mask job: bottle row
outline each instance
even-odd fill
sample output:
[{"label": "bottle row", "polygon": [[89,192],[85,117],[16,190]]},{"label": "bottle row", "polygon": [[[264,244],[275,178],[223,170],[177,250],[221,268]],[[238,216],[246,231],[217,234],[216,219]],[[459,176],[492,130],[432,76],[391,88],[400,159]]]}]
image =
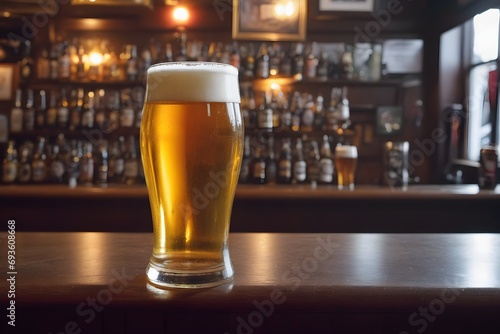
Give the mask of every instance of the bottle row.
[{"label": "bottle row", "polygon": [[[104,140],[94,144],[89,141],[67,140],[62,133],[52,142],[41,136],[36,142],[26,141],[17,146],[13,140],[9,141],[2,164],[2,183],[7,184],[67,184],[71,187],[78,185],[95,185],[103,187],[110,183],[123,184],[130,184],[144,183],[144,173],[135,137],[130,135],[126,140],[123,136],[112,142]],[[335,173],[334,154],[331,149],[333,141],[327,135],[323,136],[321,146],[315,139],[297,138],[293,142],[291,138],[281,138],[281,148],[276,149],[274,138],[271,132],[268,136],[258,139],[245,136],[243,156],[239,183],[258,184],[332,184],[336,182]]]},{"label": "bottle row", "polygon": [[[14,134],[39,130],[71,131],[89,129],[97,129],[106,134],[121,128],[140,128],[144,96],[144,89],[137,87],[133,89],[113,90],[85,90],[81,88],[46,91],[17,90],[15,104],[10,113],[10,133]],[[329,106],[325,107],[325,101],[321,94],[314,96],[306,92],[295,91],[291,94],[284,93],[278,89],[262,92],[259,97],[259,105],[257,106],[255,93],[252,88],[242,87],[241,109],[246,131],[250,133],[254,130],[260,130],[276,132],[281,131],[297,133],[305,133],[315,131],[331,131],[344,135],[350,124],[350,110],[346,87],[334,87],[331,91]]]},{"label": "bottle row", "polygon": [[291,138],[285,138],[281,139],[281,145],[277,155],[273,134],[263,139],[257,140],[253,140],[248,136],[245,137],[243,158],[239,181],[240,183],[257,184],[309,184],[313,185],[320,184],[336,184],[336,179],[334,154],[331,149],[333,141],[326,135],[323,136],[320,145],[315,139],[297,138],[293,142]]},{"label": "bottle row", "polygon": [[334,87],[331,91],[329,106],[325,108],[325,102],[323,96],[320,94],[315,97],[311,93],[295,91],[291,94],[286,94],[277,89],[261,93],[259,107],[256,106],[255,92],[251,89],[243,89],[242,94],[241,107],[246,131],[259,130],[275,132],[305,133],[314,132],[331,131],[344,136],[350,125],[350,111],[347,87]]},{"label": "bottle row", "polygon": [[[213,41],[209,43],[198,40],[188,40],[186,33],[176,34],[175,39],[161,42],[153,39],[146,45],[129,44],[117,45],[106,39],[80,39],[76,38],[53,44],[47,49],[43,49],[37,56],[36,71],[38,79],[52,79],[78,81],[104,81],[143,80],[148,67],[156,63],[178,61],[210,61],[230,64],[238,68],[242,78],[266,78],[276,76],[300,76],[310,79],[325,80],[329,78],[341,78],[368,81],[379,81],[382,73],[382,44],[358,43],[352,44],[340,43],[295,43],[285,42],[263,43],[239,43],[235,41],[228,43]],[[25,61],[23,66],[29,66],[33,61]]]},{"label": "bottle row", "polygon": [[36,142],[26,141],[18,146],[12,139],[8,144],[3,162],[2,180],[4,184],[45,184],[49,183],[58,184],[68,184],[71,188],[78,184],[87,185],[96,185],[104,187],[111,183],[133,184],[145,182],[140,157],[134,135],[127,138],[121,137],[109,144],[105,140],[95,144],[89,141],[66,140],[61,133],[54,142],[49,142],[45,137],[40,137]]},{"label": "bottle row", "polygon": [[19,88],[16,93],[15,104],[10,113],[10,130],[11,134],[39,130],[57,130],[62,131],[67,130],[98,129],[104,133],[109,133],[120,128],[131,128],[140,126],[143,104],[144,90],[140,87],[134,89],[110,90],[99,89],[86,91],[80,87],[67,91],[67,89],[46,91],[42,90],[36,92],[30,89],[23,91]]}]

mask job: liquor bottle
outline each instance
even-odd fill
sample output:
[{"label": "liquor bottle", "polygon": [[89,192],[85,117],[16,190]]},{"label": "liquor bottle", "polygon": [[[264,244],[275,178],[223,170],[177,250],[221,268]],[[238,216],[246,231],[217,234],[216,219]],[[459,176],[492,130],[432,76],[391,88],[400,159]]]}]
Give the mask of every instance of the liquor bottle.
[{"label": "liquor bottle", "polygon": [[129,136],[128,141],[128,145],[126,153],[124,159],[124,170],[123,174],[124,178],[124,183],[129,185],[137,183],[139,174],[139,163],[137,154],[137,150],[135,142],[135,136]]},{"label": "liquor bottle", "polygon": [[71,58],[69,52],[68,43],[63,41],[62,46],[62,51],[58,59],[58,78],[62,80],[69,80],[71,75]]},{"label": "liquor bottle", "polygon": [[272,136],[268,139],[267,153],[267,157],[265,163],[265,167],[266,183],[273,184],[275,184],[277,179],[277,163],[275,158],[274,145],[274,140]]},{"label": "liquor bottle", "polygon": [[310,48],[309,53],[306,60],[304,73],[305,77],[309,79],[313,79],[316,78],[317,67],[318,65],[318,60],[314,54],[314,49],[315,43],[313,43],[313,44]]},{"label": "liquor bottle", "polygon": [[133,81],[137,80],[138,72],[137,46],[135,45],[127,45],[129,57],[127,60],[126,65],[126,75],[128,80]]},{"label": "liquor bottle", "polygon": [[94,103],[94,93],[95,92],[91,91],[87,93],[86,99],[83,106],[81,124],[82,128],[86,129],[90,129],[94,127],[94,118],[95,114]]},{"label": "liquor bottle", "polygon": [[120,72],[118,63],[118,59],[116,54],[113,50],[109,54],[109,58],[103,65],[103,79],[106,80],[118,80],[120,76]]},{"label": "liquor bottle", "polygon": [[105,95],[105,90],[103,89],[99,89],[96,96],[95,97],[94,101],[95,117],[94,126],[98,129],[102,131],[105,131],[106,121],[106,116]]},{"label": "liquor bottle", "polygon": [[203,62],[208,60],[209,59],[208,54],[208,47],[206,43],[200,41],[200,45],[199,47],[200,51],[199,52],[196,60],[199,61]]},{"label": "liquor bottle", "polygon": [[301,129],[301,123],[302,111],[303,105],[302,98],[299,92],[295,91],[292,97],[290,108],[290,111],[292,116],[291,123],[291,127],[292,131],[297,132]]},{"label": "liquor bottle", "polygon": [[249,89],[248,113],[248,124],[245,124],[245,128],[248,129],[255,129],[257,125],[257,112],[258,114],[256,107],[255,94],[253,89]]},{"label": "liquor bottle", "polygon": [[293,61],[292,56],[289,52],[279,51],[281,52],[280,57],[281,62],[280,65],[280,74],[284,76],[291,76],[292,74],[292,65]]},{"label": "liquor bottle", "polygon": [[283,94],[280,92],[275,91],[277,90],[272,90],[271,93],[271,100],[269,104],[269,106],[271,109],[273,114],[272,119],[273,126],[273,131],[277,130],[281,125],[281,117],[279,108],[278,101],[279,94]]},{"label": "liquor bottle", "polygon": [[278,164],[278,169],[277,182],[280,184],[290,184],[292,181],[292,156],[291,152],[290,139],[288,138],[283,141],[280,153]]},{"label": "liquor bottle", "polygon": [[50,92],[50,100],[49,107],[47,110],[45,122],[46,126],[46,128],[51,129],[55,129],[57,126],[57,116],[58,112],[57,101],[57,92],[54,90]]},{"label": "liquor bottle", "polygon": [[343,87],[342,90],[342,97],[340,101],[341,102],[337,104],[336,108],[336,112],[335,116],[338,129],[344,129],[344,130],[348,128],[350,124],[350,112],[349,101],[347,97],[347,87]]},{"label": "liquor bottle", "polygon": [[314,104],[314,110],[313,108],[314,114],[314,129],[317,131],[321,131],[325,122],[324,107],[324,99],[322,95],[320,94],[319,93]]},{"label": "liquor bottle", "polygon": [[244,78],[253,78],[255,75],[255,60],[256,62],[254,55],[255,53],[253,44],[250,44],[249,47],[248,53],[245,59],[245,68],[243,74]]},{"label": "liquor bottle", "polygon": [[50,62],[47,49],[44,48],[41,52],[41,53],[37,61],[37,78],[41,80],[49,79],[50,77]]},{"label": "liquor bottle", "polygon": [[47,181],[48,177],[48,164],[45,152],[45,143],[46,141],[44,137],[40,137],[38,141],[37,148],[33,156],[32,165],[32,181],[35,183],[42,183]]},{"label": "liquor bottle", "polygon": [[123,157],[124,151],[124,137],[120,136],[111,146],[110,158],[109,159],[109,174],[108,178],[113,182],[117,183],[121,183],[123,178],[123,174],[125,166]]},{"label": "liquor bottle", "polygon": [[280,71],[281,57],[280,59],[281,54],[280,51],[279,44],[275,42],[272,47],[271,50],[269,57],[269,73],[271,76],[275,76],[281,74]]},{"label": "liquor bottle", "polygon": [[32,157],[33,143],[29,141],[23,144],[20,150],[21,152],[21,159],[19,163],[18,172],[18,182],[22,184],[26,184],[32,181],[32,164],[31,166]]},{"label": "liquor bottle", "polygon": [[228,48],[226,47],[224,47],[223,43],[220,43],[220,49],[219,47],[220,52],[220,56],[218,61],[221,63],[228,64],[230,64],[230,53]]},{"label": "liquor bottle", "polygon": [[313,100],[312,95],[309,94],[305,103],[304,107],[304,111],[302,112],[301,123],[301,130],[304,132],[310,132],[313,130],[314,126],[314,112],[313,110],[314,104]]},{"label": "liquor bottle", "polygon": [[382,63],[381,65],[382,51],[382,45],[376,43],[373,47],[373,52],[371,55],[369,63],[370,74],[369,77],[371,81],[379,81],[381,77],[381,73],[382,73],[381,69]]},{"label": "liquor bottle", "polygon": [[353,79],[354,71],[353,49],[352,45],[346,45],[341,59],[343,70],[343,77],[350,80]]},{"label": "liquor bottle", "polygon": [[68,129],[67,128],[69,115],[68,102],[65,89],[64,88],[61,92],[62,95],[58,106],[57,115],[57,120],[58,128],[62,130]]},{"label": "liquor bottle", "polygon": [[269,76],[269,56],[267,53],[267,47],[265,43],[262,43],[257,57],[256,78],[268,78]]},{"label": "liquor bottle", "polygon": [[259,130],[267,131],[271,132],[273,128],[273,111],[270,107],[267,101],[266,93],[262,93],[262,97],[263,101],[262,103],[259,107],[259,109],[257,117],[257,126]]},{"label": "liquor bottle", "polygon": [[320,160],[319,183],[324,184],[330,184],[333,182],[334,166],[331,149],[328,136],[324,134],[322,145],[320,151]]},{"label": "liquor bottle", "polygon": [[15,143],[13,140],[9,140],[2,166],[2,182],[6,184],[11,184],[15,182],[17,178],[18,160],[17,151],[15,147]]},{"label": "liquor bottle", "polygon": [[81,87],[76,91],[72,90],[70,95],[71,97],[71,104],[72,104],[70,112],[69,130],[75,130],[80,128],[81,124],[83,108],[83,103],[84,91]]},{"label": "liquor bottle", "polygon": [[304,72],[304,63],[303,50],[303,46],[301,43],[297,43],[295,52],[293,60],[292,71],[293,76],[300,75]]},{"label": "liquor bottle", "polygon": [[58,79],[59,75],[59,65],[60,45],[57,43],[53,43],[51,46],[49,56],[50,77],[50,79]]},{"label": "liquor bottle", "polygon": [[164,62],[173,62],[173,56],[172,47],[171,43],[167,43],[165,49],[165,55],[163,61]]},{"label": "liquor bottle", "polygon": [[120,95],[119,91],[115,91],[112,99],[110,99],[107,112],[108,114],[108,118],[109,122],[108,123],[107,130],[111,132],[119,128],[120,124]]},{"label": "liquor bottle", "polygon": [[175,57],[175,61],[178,62],[183,62],[188,60],[187,57],[186,37],[185,34],[181,34],[179,38],[179,47],[177,55]]},{"label": "liquor bottle", "polygon": [[72,42],[70,43],[68,47],[70,59],[70,80],[72,81],[76,81],[77,77],[78,56],[78,49],[77,47],[78,43],[78,39],[74,38]]},{"label": "liquor bottle", "polygon": [[140,56],[138,79],[142,81],[144,79],[145,79],[148,68],[152,65],[153,59],[152,61],[152,56],[150,51],[148,48],[144,48],[141,53],[141,58]]},{"label": "liquor bottle", "polygon": [[302,140],[299,138],[297,138],[294,152],[293,153],[293,160],[292,158],[293,166],[293,178],[292,182],[298,184],[304,183],[306,181],[307,173],[306,175],[307,169],[306,161],[304,160],[303,151]]},{"label": "liquor bottle", "polygon": [[240,103],[241,115],[243,122],[244,128],[247,129],[249,125],[249,92],[250,88],[246,87],[240,86],[240,91],[241,101]]},{"label": "liquor bottle", "polygon": [[39,93],[39,102],[35,112],[35,125],[36,129],[44,129],[45,127],[45,123],[47,108],[46,99],[46,95],[44,90],[40,90]]},{"label": "liquor bottle", "polygon": [[324,128],[325,130],[329,130],[331,131],[336,129],[337,127],[336,115],[337,111],[337,105],[339,104],[341,97],[342,93],[342,89],[337,87],[333,87],[331,91],[330,102],[329,106],[325,113],[325,123]]},{"label": "liquor bottle", "polygon": [[76,67],[76,78],[77,80],[81,80],[85,79],[86,75],[85,62],[84,58],[85,56],[85,51],[84,47],[80,44],[78,50],[78,61]]},{"label": "liquor bottle", "polygon": [[266,162],[262,155],[262,151],[261,147],[256,147],[254,153],[254,159],[253,157],[250,167],[250,182],[254,184],[262,184],[266,183]]},{"label": "liquor bottle", "polygon": [[34,98],[34,94],[32,89],[28,89],[27,92],[27,98],[25,108],[23,112],[23,130],[26,131],[33,131],[35,126],[35,117]]},{"label": "liquor bottle", "polygon": [[19,73],[19,79],[22,84],[29,83],[32,77],[34,69],[34,64],[33,60],[30,55],[31,51],[31,42],[27,40],[23,41],[22,58],[18,63]]},{"label": "liquor bottle", "polygon": [[316,76],[318,80],[326,81],[328,77],[328,53],[326,52],[321,52],[316,71]]},{"label": "liquor bottle", "polygon": [[103,140],[99,146],[98,151],[95,172],[95,181],[98,186],[103,187],[108,187],[109,168],[108,151],[107,149],[108,145],[107,141]]},{"label": "liquor bottle", "polygon": [[316,185],[319,179],[320,171],[320,158],[318,146],[317,142],[314,140],[310,142],[311,149],[310,147],[308,159],[306,163],[307,165],[307,181],[309,181],[313,186]]},{"label": "liquor bottle", "polygon": [[292,114],[289,107],[288,100],[286,97],[283,97],[280,106],[280,121],[282,126],[287,130],[291,130],[292,124]]},{"label": "liquor bottle", "polygon": [[143,91],[142,93],[136,95],[135,100],[136,98],[135,108],[134,125],[136,128],[140,128],[142,119],[142,114],[143,110],[144,102],[143,100],[145,95]]},{"label": "liquor bottle", "polygon": [[75,139],[71,143],[71,152],[68,156],[66,161],[68,184],[71,189],[77,186],[80,170],[80,164],[82,156],[82,146],[81,142],[77,142]]},{"label": "liquor bottle", "polygon": [[48,174],[49,182],[58,184],[64,182],[65,164],[65,160],[62,153],[61,146],[59,145],[65,145],[60,141],[65,139],[62,135],[62,138],[57,141],[52,147],[52,151],[50,156],[48,160],[49,160],[49,169]]},{"label": "liquor bottle", "polygon": [[94,177],[94,159],[92,151],[92,144],[89,142],[85,142],[83,145],[83,153],[82,157],[80,161],[79,172],[79,183],[86,185],[92,185]]},{"label": "liquor bottle", "polygon": [[120,125],[123,127],[129,128],[133,126],[134,124],[134,110],[132,106],[132,103],[130,93],[125,92],[123,97],[121,105]]},{"label": "liquor bottle", "polygon": [[102,66],[103,58],[100,52],[95,45],[92,50],[89,54],[88,68],[87,73],[87,79],[91,81],[102,81]]},{"label": "liquor bottle", "polygon": [[236,68],[237,68],[240,73],[241,67],[241,59],[239,51],[238,44],[235,40],[234,42],[233,40],[232,51],[230,55],[230,64]]},{"label": "liquor bottle", "polygon": [[17,88],[16,93],[15,104],[13,108],[11,109],[10,120],[10,131],[13,133],[18,133],[22,131],[23,127],[23,110],[21,106],[22,100],[22,90]]},{"label": "liquor bottle", "polygon": [[249,136],[245,136],[244,141],[244,148],[242,162],[239,177],[239,183],[247,183],[249,180],[250,169],[251,155],[250,137]]}]

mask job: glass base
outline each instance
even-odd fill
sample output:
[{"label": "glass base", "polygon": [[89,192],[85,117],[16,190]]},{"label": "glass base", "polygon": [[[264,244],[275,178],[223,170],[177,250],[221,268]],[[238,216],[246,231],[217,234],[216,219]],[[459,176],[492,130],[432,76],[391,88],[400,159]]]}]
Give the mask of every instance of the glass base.
[{"label": "glass base", "polygon": [[190,264],[186,264],[183,269],[179,269],[179,262],[176,269],[169,268],[167,264],[164,268],[153,255],[146,270],[147,277],[152,285],[162,288],[204,288],[216,286],[225,283],[233,278],[234,272],[229,258],[229,254],[226,247],[223,252],[223,260],[218,266],[214,266],[213,261],[207,270],[200,269],[200,262],[189,271]]}]

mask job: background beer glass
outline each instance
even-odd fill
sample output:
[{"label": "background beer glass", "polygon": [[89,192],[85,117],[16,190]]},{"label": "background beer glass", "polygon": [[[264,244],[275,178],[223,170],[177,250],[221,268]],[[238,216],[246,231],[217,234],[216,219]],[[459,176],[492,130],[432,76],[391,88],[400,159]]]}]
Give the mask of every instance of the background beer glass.
[{"label": "background beer glass", "polygon": [[215,285],[232,278],[233,274],[227,243],[232,205],[240,168],[243,145],[243,128],[239,104],[240,100],[237,69],[228,65],[213,63],[187,63],[157,64],[148,69],[146,96],[140,132],[141,152],[153,219],[154,245],[147,271],[148,280],[155,285],[167,287],[205,287]]},{"label": "background beer glass", "polygon": [[335,162],[337,173],[338,183],[338,187],[340,190],[345,189],[354,190],[354,181],[358,155],[357,153],[357,149],[355,146],[347,145],[337,145],[335,151]]}]

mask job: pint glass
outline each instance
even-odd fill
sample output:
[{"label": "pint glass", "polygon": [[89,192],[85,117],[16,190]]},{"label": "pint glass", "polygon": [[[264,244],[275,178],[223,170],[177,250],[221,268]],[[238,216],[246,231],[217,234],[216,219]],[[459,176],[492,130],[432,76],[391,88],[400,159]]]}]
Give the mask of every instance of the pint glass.
[{"label": "pint glass", "polygon": [[335,151],[335,163],[337,172],[338,184],[338,189],[345,189],[354,190],[354,181],[358,155],[357,153],[357,149],[355,146],[347,145],[337,145]]},{"label": "pint glass", "polygon": [[240,100],[237,69],[229,65],[214,63],[187,62],[158,64],[148,68],[146,96],[140,131],[141,152],[153,221],[154,246],[146,274],[151,284],[163,287],[178,287],[185,288],[214,286],[232,278],[233,274],[227,242],[233,200],[241,163],[243,144],[243,127],[239,104]]}]

